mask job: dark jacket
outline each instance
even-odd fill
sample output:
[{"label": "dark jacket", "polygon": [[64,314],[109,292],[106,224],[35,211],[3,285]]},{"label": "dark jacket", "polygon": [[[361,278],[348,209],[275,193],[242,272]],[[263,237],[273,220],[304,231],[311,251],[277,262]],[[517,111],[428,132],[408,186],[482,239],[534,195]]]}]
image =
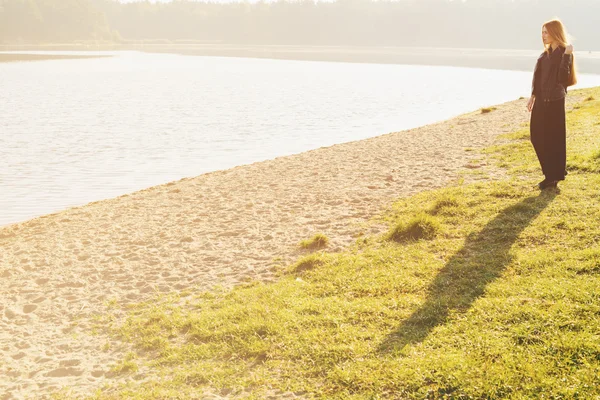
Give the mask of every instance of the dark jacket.
[{"label": "dark jacket", "polygon": [[[544,51],[537,60],[534,72],[532,84],[532,93],[537,99],[549,101],[560,100],[566,96],[569,77],[571,73],[572,61],[572,54],[565,54],[565,48],[560,46],[549,54]],[[542,69],[545,69],[544,73],[542,73]]]}]

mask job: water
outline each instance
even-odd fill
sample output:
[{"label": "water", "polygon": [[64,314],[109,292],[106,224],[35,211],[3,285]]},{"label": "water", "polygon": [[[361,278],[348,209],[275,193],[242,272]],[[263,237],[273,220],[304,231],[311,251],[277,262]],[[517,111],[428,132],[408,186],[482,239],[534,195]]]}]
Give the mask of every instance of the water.
[{"label": "water", "polygon": [[[23,63],[0,63],[0,226],[186,177],[339,143],[356,140],[423,125],[529,94],[531,73],[526,72],[446,67],[367,64],[189,56],[119,52],[110,58],[46,61]],[[579,87],[600,85],[600,75],[581,75]]]}]

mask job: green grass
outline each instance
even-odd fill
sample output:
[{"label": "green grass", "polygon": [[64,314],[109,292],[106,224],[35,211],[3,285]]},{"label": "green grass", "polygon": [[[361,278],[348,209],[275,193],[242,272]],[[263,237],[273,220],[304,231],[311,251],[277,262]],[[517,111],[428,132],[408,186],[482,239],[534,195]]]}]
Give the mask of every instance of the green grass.
[{"label": "green grass", "polygon": [[307,250],[311,250],[322,249],[326,247],[329,243],[329,239],[325,234],[319,233],[314,235],[311,239],[304,240],[299,243],[300,247]]},{"label": "green grass", "polygon": [[119,374],[131,372],[138,372],[138,366],[135,360],[137,358],[135,353],[129,352],[125,357],[125,359],[120,363],[112,367],[112,372]]},{"label": "green grass", "polygon": [[300,273],[305,271],[312,270],[325,264],[327,259],[327,255],[323,253],[315,253],[310,255],[309,255],[302,258],[292,265],[288,272],[293,273]]},{"label": "green grass", "polygon": [[[192,398],[206,392],[260,399],[275,391],[300,393],[304,398],[375,399],[381,398],[436,399],[523,399],[530,398],[583,399],[600,398],[600,138],[600,101],[590,99],[568,114],[568,177],[559,190],[538,191],[534,188],[541,171],[525,130],[505,136],[506,143],[487,150],[486,154],[511,172],[509,180],[448,187],[399,200],[385,217],[391,230],[382,236],[359,241],[347,253],[316,253],[300,259],[274,284],[256,282],[230,291],[223,290],[189,296],[185,305],[168,297],[137,306],[123,325],[115,326],[114,334],[136,345],[139,355],[128,355],[120,371],[125,372],[134,359],[133,369],[142,363],[153,370],[157,378],[100,392],[93,398]],[[587,97],[600,98],[600,88],[579,91]],[[413,237],[405,233],[420,225],[422,233]],[[397,231],[401,240],[390,240]]]},{"label": "green grass", "polygon": [[407,222],[400,221],[391,229],[386,237],[386,239],[397,242],[405,242],[413,240],[428,239],[432,239],[440,232],[440,223],[436,218],[424,213],[419,213]]}]

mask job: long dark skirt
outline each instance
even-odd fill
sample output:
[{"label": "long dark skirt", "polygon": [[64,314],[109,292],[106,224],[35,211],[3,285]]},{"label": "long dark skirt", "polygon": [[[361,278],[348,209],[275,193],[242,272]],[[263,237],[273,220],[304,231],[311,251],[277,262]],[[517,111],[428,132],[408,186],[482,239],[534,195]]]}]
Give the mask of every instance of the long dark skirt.
[{"label": "long dark skirt", "polygon": [[541,166],[543,173],[547,180],[554,181],[564,180],[566,172],[566,129],[565,106],[565,98],[560,100],[545,102],[540,99],[536,99],[531,115],[530,130],[530,138]]}]

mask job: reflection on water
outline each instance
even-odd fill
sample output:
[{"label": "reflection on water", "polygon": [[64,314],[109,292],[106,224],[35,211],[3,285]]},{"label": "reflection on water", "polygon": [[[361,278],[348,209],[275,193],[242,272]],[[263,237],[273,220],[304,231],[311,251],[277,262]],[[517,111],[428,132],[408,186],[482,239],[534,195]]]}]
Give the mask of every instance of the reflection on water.
[{"label": "reflection on water", "polygon": [[[0,225],[6,224],[185,177],[343,142],[361,139],[426,124],[485,106],[528,95],[531,74],[522,72],[442,67],[339,63],[168,55],[121,52],[110,58],[84,59],[0,64]],[[600,85],[600,76],[581,76],[582,83],[589,86]]]}]

